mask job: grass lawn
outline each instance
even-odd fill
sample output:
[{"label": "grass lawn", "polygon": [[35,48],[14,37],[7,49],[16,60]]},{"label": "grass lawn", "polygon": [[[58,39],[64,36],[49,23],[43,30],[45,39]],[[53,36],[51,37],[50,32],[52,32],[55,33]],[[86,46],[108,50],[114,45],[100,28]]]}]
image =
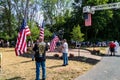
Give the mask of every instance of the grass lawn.
[{"label": "grass lawn", "polygon": [[[35,61],[32,61],[31,58],[26,57],[18,56],[15,55],[14,48],[0,48],[0,52],[2,52],[2,71],[0,75],[1,80],[35,80]],[[67,66],[62,66],[63,62],[63,60],[62,59],[54,58],[47,58],[46,62],[47,72],[47,80],[72,80],[79,76],[80,75],[84,74],[86,72],[91,69],[94,65],[86,62],[84,62],[78,59],[79,60],[70,59],[69,61],[69,65]]]}]

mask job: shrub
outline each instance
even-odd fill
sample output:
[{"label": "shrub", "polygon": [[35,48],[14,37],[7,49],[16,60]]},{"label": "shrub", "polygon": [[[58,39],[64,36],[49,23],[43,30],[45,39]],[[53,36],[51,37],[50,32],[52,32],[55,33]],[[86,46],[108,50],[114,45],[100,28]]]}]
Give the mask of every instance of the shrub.
[{"label": "shrub", "polygon": [[100,50],[96,50],[94,49],[91,53],[95,55],[100,55]]},{"label": "shrub", "polygon": [[74,54],[70,53],[69,56],[70,58],[74,57]]},{"label": "shrub", "polygon": [[59,54],[54,54],[54,57],[59,57]]}]

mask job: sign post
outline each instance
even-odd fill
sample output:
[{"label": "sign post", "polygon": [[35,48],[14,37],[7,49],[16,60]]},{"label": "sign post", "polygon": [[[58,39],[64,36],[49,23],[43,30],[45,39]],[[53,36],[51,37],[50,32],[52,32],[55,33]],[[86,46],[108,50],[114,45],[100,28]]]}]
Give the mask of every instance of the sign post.
[{"label": "sign post", "polygon": [[78,42],[76,42],[76,48],[78,48],[78,58],[80,55],[80,48],[81,44]]}]

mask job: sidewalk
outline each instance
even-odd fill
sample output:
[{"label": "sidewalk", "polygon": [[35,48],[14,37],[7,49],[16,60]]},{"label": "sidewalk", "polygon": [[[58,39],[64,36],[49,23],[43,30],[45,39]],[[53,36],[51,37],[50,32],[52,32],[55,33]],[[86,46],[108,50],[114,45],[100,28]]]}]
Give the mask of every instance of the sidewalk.
[{"label": "sidewalk", "polygon": [[[84,56],[84,57],[98,60],[102,60],[100,59],[103,57],[95,55],[90,55],[92,54],[88,51],[82,49],[81,48],[79,53],[78,50],[78,49],[69,49],[69,53],[68,51],[69,54],[74,54],[74,56]],[[60,52],[47,52],[46,56],[54,56],[54,54],[60,54],[58,55],[62,56],[62,52],[58,53]]]},{"label": "sidewalk", "polygon": [[120,49],[119,47],[118,54],[117,52],[116,56],[107,56],[103,57],[99,63],[95,65],[92,69],[85,74],[76,78],[75,80],[120,80]]}]

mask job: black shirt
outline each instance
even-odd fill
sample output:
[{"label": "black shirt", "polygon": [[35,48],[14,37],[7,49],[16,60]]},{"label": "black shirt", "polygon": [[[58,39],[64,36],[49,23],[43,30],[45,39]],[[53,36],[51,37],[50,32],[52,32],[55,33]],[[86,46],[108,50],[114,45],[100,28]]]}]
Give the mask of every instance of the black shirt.
[{"label": "black shirt", "polygon": [[48,47],[46,43],[44,42],[38,42],[40,43],[36,43],[33,49],[34,52],[35,50],[35,56],[34,54],[35,58],[35,61],[39,62],[47,60],[46,59],[46,52],[48,49]]}]

